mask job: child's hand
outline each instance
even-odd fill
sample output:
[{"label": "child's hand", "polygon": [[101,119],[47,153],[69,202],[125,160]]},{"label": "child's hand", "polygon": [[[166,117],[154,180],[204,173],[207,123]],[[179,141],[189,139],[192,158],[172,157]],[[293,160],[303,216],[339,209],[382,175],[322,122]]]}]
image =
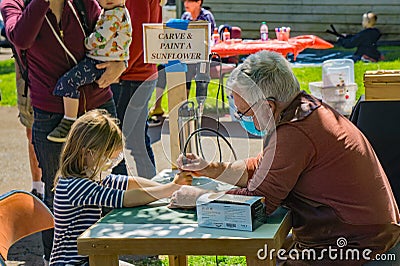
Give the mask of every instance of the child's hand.
[{"label": "child's hand", "polygon": [[191,173],[189,172],[184,171],[177,174],[176,175],[173,181],[175,184],[182,185],[191,185],[192,183],[193,178]]}]

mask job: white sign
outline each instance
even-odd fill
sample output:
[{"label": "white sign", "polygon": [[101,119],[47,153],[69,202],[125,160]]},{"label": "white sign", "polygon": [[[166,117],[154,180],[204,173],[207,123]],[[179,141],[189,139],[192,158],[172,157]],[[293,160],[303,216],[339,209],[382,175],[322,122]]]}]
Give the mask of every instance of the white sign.
[{"label": "white sign", "polygon": [[167,27],[166,24],[143,24],[144,56],[144,63],[153,63],[157,64],[162,63],[166,63],[173,60],[178,60],[183,63],[192,63],[202,61],[207,61],[210,53],[210,23],[201,21],[203,22],[190,22],[188,28],[185,30]]}]

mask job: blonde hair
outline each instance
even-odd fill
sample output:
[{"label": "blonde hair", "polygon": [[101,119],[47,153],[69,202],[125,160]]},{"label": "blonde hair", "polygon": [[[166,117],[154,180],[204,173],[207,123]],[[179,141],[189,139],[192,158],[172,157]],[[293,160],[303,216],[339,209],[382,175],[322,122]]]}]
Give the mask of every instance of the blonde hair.
[{"label": "blonde hair", "polygon": [[370,11],[369,11],[363,14],[363,25],[365,28],[374,27],[376,23],[377,19],[377,15],[374,13]]},{"label": "blonde hair", "polygon": [[[54,187],[56,187],[59,177],[77,177],[93,179],[101,172],[101,168],[107,159],[116,151],[123,148],[123,140],[121,131],[118,125],[118,120],[110,116],[106,110],[96,109],[86,113],[75,121],[71,128],[61,154],[59,170],[54,182]],[[87,157],[92,156],[92,168],[88,177],[87,164]]]}]

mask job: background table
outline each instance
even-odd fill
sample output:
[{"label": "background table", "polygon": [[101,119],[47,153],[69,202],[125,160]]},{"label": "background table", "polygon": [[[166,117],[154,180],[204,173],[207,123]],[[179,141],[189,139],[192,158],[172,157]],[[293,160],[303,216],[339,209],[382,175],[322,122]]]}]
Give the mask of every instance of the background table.
[{"label": "background table", "polygon": [[274,51],[281,54],[286,57],[288,53],[293,53],[295,59],[300,52],[307,48],[318,49],[327,49],[335,47],[330,43],[316,36],[312,35],[303,35],[291,38],[287,41],[279,41],[275,39],[271,39],[267,41],[255,40],[245,40],[233,39],[228,42],[222,42],[212,47],[211,46],[211,51],[216,53],[223,57],[227,57],[231,56],[252,54],[262,50]]}]

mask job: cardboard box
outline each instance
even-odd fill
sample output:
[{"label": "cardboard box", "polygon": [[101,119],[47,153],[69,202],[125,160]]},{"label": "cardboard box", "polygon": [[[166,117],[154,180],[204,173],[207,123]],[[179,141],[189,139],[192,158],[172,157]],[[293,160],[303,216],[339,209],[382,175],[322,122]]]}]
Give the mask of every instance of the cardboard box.
[{"label": "cardboard box", "polygon": [[196,203],[198,222],[199,227],[208,227],[230,229],[246,231],[252,231],[261,225],[266,222],[265,201],[264,197],[252,196],[233,195],[221,193],[208,193],[199,197]]},{"label": "cardboard box", "polygon": [[400,70],[379,70],[377,71],[366,71],[364,74],[365,99],[366,100],[400,100]]}]

